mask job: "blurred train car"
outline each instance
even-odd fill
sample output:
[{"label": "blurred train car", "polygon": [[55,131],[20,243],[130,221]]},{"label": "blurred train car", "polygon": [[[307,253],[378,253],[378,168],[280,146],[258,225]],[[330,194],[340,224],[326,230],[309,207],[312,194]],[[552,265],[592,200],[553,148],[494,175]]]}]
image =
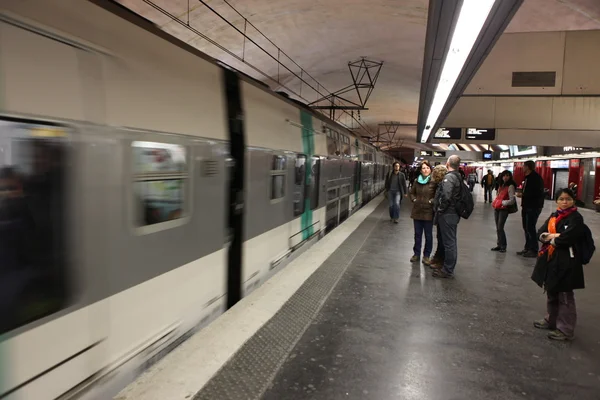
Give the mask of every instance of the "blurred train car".
[{"label": "blurred train car", "polygon": [[0,347],[0,399],[37,399],[77,398],[105,386],[103,395],[133,377],[261,284],[299,254],[383,190],[383,182],[393,160],[336,123],[234,71],[161,31],[148,21],[107,0],[22,0],[4,2],[0,22],[0,283],[1,342]]}]

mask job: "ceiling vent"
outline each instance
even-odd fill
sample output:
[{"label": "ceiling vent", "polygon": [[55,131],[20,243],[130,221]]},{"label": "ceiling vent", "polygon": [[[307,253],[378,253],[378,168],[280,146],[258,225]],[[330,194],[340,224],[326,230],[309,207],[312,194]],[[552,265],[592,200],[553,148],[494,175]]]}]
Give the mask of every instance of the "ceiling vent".
[{"label": "ceiling vent", "polygon": [[555,87],[556,83],[556,71],[550,72],[512,72],[512,87]]}]

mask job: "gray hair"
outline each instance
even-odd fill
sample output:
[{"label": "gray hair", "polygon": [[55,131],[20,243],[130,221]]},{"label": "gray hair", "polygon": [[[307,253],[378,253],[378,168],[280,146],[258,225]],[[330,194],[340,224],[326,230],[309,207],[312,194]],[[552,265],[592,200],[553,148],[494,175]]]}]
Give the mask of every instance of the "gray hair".
[{"label": "gray hair", "polygon": [[454,170],[458,170],[459,169],[461,160],[459,156],[457,155],[451,155],[448,159],[447,164],[448,162],[448,166]]}]

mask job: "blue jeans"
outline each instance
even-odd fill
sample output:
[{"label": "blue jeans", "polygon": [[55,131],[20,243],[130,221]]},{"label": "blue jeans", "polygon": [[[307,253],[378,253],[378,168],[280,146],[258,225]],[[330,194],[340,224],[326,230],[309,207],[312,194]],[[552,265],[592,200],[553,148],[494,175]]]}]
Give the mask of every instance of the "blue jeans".
[{"label": "blue jeans", "polygon": [[457,262],[457,228],[460,218],[457,214],[443,214],[439,216],[438,221],[443,240],[443,243],[445,251],[445,255],[443,271],[453,276]]},{"label": "blue jeans", "polygon": [[389,206],[389,210],[390,218],[393,219],[397,219],[399,218],[400,208],[400,192],[397,190],[390,190],[388,193]]},{"label": "blue jeans", "polygon": [[539,216],[541,213],[542,209],[536,209],[522,208],[522,225],[525,233],[525,237],[526,241],[524,249],[530,251],[537,253],[539,249],[538,244],[537,235],[537,231],[536,227]]},{"label": "blue jeans", "polygon": [[414,243],[413,251],[414,255],[420,257],[421,253],[422,245],[422,238],[424,232],[425,234],[425,248],[423,253],[424,257],[430,257],[432,251],[433,245],[433,222],[425,220],[414,220]]}]

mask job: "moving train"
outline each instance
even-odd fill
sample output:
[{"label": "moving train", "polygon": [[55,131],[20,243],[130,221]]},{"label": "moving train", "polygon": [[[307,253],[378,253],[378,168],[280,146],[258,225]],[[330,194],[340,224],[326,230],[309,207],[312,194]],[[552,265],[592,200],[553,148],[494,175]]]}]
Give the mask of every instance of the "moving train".
[{"label": "moving train", "polygon": [[301,104],[272,91],[259,82],[215,61],[117,4],[107,0],[22,0],[4,2],[0,22],[0,278],[0,399],[49,399],[78,398],[126,374],[131,379],[186,338],[211,322],[242,297],[246,296],[307,248],[383,190],[385,177],[394,161],[350,131]]}]

